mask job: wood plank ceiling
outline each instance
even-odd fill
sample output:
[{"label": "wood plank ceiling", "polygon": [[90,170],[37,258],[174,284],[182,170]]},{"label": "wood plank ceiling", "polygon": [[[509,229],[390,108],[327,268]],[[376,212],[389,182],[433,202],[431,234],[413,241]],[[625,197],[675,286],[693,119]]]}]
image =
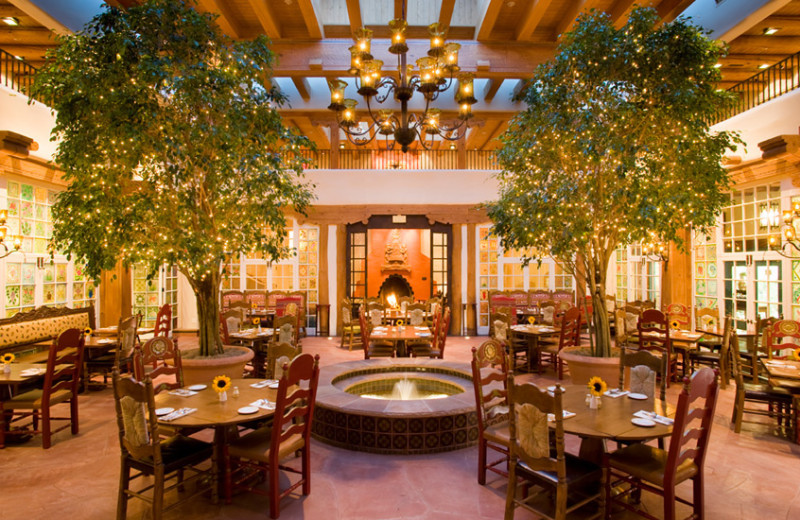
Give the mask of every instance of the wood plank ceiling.
[{"label": "wood plank ceiling", "polygon": [[[522,88],[538,64],[552,57],[561,34],[569,30],[578,14],[593,9],[607,12],[618,26],[623,24],[634,3],[652,5],[665,22],[676,18],[693,0],[516,0],[408,0],[410,56],[419,56],[425,53],[428,24],[437,21],[448,26],[447,39],[463,44],[459,58],[462,70],[474,72],[483,88],[478,89],[479,103],[474,106],[474,127],[467,136],[466,149],[493,149],[513,112],[497,93]],[[285,78],[298,95],[295,106],[284,111],[287,122],[313,139],[321,149],[331,147],[330,132],[326,129],[333,119],[323,94],[315,96],[314,87],[325,84],[319,78],[347,77],[352,30],[363,25],[374,31],[373,50],[386,47],[380,40],[389,37],[386,21],[401,14],[402,0],[196,0],[199,9],[217,14],[220,27],[234,38],[247,39],[263,34],[268,35],[281,59],[275,69],[276,79]],[[800,50],[800,0],[772,0],[781,7],[762,11],[761,15],[747,20],[747,27],[729,40],[731,54],[721,62],[722,89],[755,75],[763,64],[771,65]],[[31,0],[0,0],[0,18],[10,16],[20,21],[18,26],[0,25],[0,48],[37,66],[42,65],[46,49],[54,45],[52,32],[63,32],[64,28],[42,14]],[[133,5],[138,0],[105,0],[110,4],[124,8]],[[778,28],[774,35],[765,35],[765,28]],[[452,117],[453,113],[444,113],[443,118]]]}]

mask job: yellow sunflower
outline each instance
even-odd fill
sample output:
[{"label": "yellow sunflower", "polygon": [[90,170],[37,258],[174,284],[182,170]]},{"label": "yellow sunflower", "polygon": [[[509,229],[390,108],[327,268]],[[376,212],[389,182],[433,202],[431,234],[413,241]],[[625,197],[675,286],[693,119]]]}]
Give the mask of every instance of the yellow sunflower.
[{"label": "yellow sunflower", "polygon": [[91,336],[93,332],[92,328],[91,327],[87,327],[84,331],[85,334],[89,336]]},{"label": "yellow sunflower", "polygon": [[675,329],[676,330],[680,328],[680,324],[677,320],[673,320],[670,324],[671,329]]},{"label": "yellow sunflower", "polygon": [[231,385],[231,378],[225,375],[219,375],[221,376],[216,376],[213,380],[212,384],[212,388],[219,393],[227,391]]},{"label": "yellow sunflower", "polygon": [[799,347],[795,349],[794,350],[792,354],[793,359],[797,361],[800,361],[800,347]]},{"label": "yellow sunflower", "polygon": [[404,321],[401,319],[399,320],[397,320],[396,325],[398,326],[402,326],[404,325]]},{"label": "yellow sunflower", "polygon": [[255,325],[259,325],[261,320],[260,321],[260,317],[253,317],[252,319],[252,323]]},{"label": "yellow sunflower", "polygon": [[596,396],[600,396],[604,394],[607,390],[607,386],[606,382],[599,377],[595,376],[590,379],[588,383],[588,387],[591,395]]},{"label": "yellow sunflower", "polygon": [[1,356],[0,357],[0,361],[5,364],[9,364],[13,362],[15,360],[15,356],[14,354],[9,352],[10,353],[5,353]]},{"label": "yellow sunflower", "polygon": [[534,325],[536,321],[536,320],[535,316],[529,316],[527,321],[530,325]]}]

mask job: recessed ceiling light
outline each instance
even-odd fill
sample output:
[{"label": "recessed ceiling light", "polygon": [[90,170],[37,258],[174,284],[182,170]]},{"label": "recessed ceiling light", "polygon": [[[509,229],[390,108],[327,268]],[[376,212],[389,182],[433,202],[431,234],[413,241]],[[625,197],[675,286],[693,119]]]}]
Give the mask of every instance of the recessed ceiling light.
[{"label": "recessed ceiling light", "polygon": [[6,16],[8,17],[4,17],[1,19],[6,25],[13,26],[17,26],[19,25],[19,21],[16,17]]},{"label": "recessed ceiling light", "polygon": [[340,143],[339,148],[341,149],[345,149],[345,145],[344,143]]},{"label": "recessed ceiling light", "polygon": [[758,66],[759,69],[766,69],[770,67],[770,65],[765,63],[763,63]]},{"label": "recessed ceiling light", "polygon": [[767,27],[762,30],[764,35],[773,35],[779,31],[779,28],[773,27]]},{"label": "recessed ceiling light", "polygon": [[456,149],[456,145],[454,144],[450,144],[450,150],[454,150]]},{"label": "recessed ceiling light", "polygon": [[720,68],[724,65],[720,62],[719,62],[714,65],[714,68]]}]

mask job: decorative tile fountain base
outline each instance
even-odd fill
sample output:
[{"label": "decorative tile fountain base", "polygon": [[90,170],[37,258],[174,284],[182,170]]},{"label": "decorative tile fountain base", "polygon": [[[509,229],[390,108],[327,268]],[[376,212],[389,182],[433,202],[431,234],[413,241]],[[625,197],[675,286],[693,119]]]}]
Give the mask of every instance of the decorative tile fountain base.
[{"label": "decorative tile fountain base", "polygon": [[[321,371],[312,431],[314,437],[326,443],[351,450],[385,454],[423,454],[461,449],[478,443],[478,432],[474,393],[469,365],[436,359],[396,358],[354,361],[323,367]],[[437,395],[426,399],[398,400],[382,394],[390,394],[395,381],[405,379],[421,380],[416,384],[424,393]],[[365,398],[357,393],[370,395]]]}]

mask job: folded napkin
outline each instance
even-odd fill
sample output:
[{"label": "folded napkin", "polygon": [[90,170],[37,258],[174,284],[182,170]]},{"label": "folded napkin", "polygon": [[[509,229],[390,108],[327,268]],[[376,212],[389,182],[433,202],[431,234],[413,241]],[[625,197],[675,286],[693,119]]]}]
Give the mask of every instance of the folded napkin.
[{"label": "folded napkin", "polygon": [[377,336],[383,336],[387,335],[387,333],[383,331],[377,331],[373,330],[372,335]]},{"label": "folded napkin", "polygon": [[377,326],[373,328],[373,330],[380,331],[385,331],[389,329],[385,326]]},{"label": "folded napkin", "polygon": [[113,342],[116,340],[110,339],[98,339],[97,342],[99,344],[108,344]]},{"label": "folded napkin", "polygon": [[648,419],[655,421],[655,422],[663,425],[670,426],[674,423],[673,419],[659,415],[654,412],[650,412],[643,410],[634,413],[633,416],[641,418]]},{"label": "folded napkin", "polygon": [[526,328],[526,326],[517,324],[518,325],[512,325],[511,328],[513,330],[522,330]]},{"label": "folded napkin", "polygon": [[428,329],[428,327],[420,326],[416,326],[415,329],[418,330],[423,331],[427,331]]},{"label": "folded napkin", "polygon": [[25,369],[21,371],[20,370],[20,375],[24,377],[28,377],[40,375],[44,374],[47,370],[44,368],[28,368],[30,369]]},{"label": "folded napkin", "polygon": [[[563,415],[563,419],[567,419],[572,417],[576,415],[576,414],[577,413],[566,410],[562,411]],[[548,421],[550,422],[554,422],[555,420],[555,415],[553,414],[548,414]]]},{"label": "folded napkin", "polygon": [[170,395],[174,395],[186,397],[196,395],[197,393],[198,392],[182,388],[178,388],[180,389],[176,389],[169,392]]},{"label": "folded napkin", "polygon": [[274,410],[277,404],[266,399],[259,399],[249,404],[252,406],[263,409],[268,410]]},{"label": "folded napkin", "polygon": [[279,381],[272,379],[266,379],[268,380],[264,380],[251,384],[250,386],[258,389],[266,387],[270,385]]},{"label": "folded napkin", "polygon": [[162,421],[169,422],[180,418],[195,412],[198,410],[195,408],[180,408],[161,418],[158,420]]},{"label": "folded napkin", "polygon": [[539,327],[538,330],[542,332],[552,332],[556,329],[554,329],[550,327]]},{"label": "folded napkin", "polygon": [[419,337],[430,337],[432,334],[429,332],[421,332],[416,335]]},{"label": "folded napkin", "polygon": [[628,394],[629,392],[630,391],[620,389],[618,388],[608,389],[604,394],[604,395],[612,398],[617,398]]}]

